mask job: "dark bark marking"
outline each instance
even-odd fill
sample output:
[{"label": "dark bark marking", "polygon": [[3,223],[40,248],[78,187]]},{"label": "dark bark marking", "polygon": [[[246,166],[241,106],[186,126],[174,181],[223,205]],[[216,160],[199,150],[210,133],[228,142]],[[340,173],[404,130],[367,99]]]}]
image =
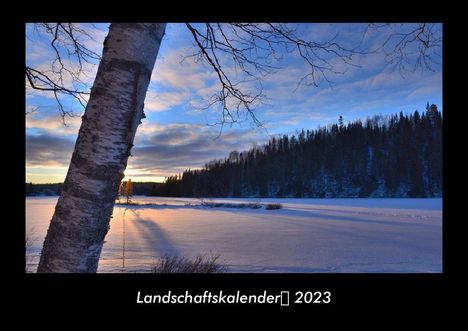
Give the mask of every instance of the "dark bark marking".
[{"label": "dark bark marking", "polygon": [[110,181],[116,180],[118,178],[117,175],[120,169],[120,165],[118,164],[113,164],[109,165],[102,165],[94,167],[94,169],[90,169],[90,177],[95,180]]},{"label": "dark bark marking", "polygon": [[105,65],[106,66],[110,69],[118,69],[127,72],[134,72],[139,73],[137,74],[143,73],[148,76],[151,77],[151,75],[152,71],[146,68],[146,65],[137,61],[131,61],[123,59],[113,59],[111,60],[106,62]]}]

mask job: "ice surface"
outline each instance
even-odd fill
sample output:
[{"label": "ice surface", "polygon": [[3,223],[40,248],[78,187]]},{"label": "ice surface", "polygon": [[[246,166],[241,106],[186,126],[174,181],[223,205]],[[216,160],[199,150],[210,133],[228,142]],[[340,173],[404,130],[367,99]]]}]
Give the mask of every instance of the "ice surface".
[{"label": "ice surface", "polygon": [[[322,272],[379,273],[398,272],[442,272],[442,199],[262,199],[261,203],[282,203],[283,210],[220,208],[201,207],[198,199],[178,198],[135,197],[136,202],[158,204],[153,206],[116,207],[100,260],[99,272],[141,272],[148,271],[157,258],[165,254],[181,255],[190,257],[206,252],[218,253],[228,266],[230,272]],[[26,217],[27,233],[33,238],[32,245],[28,251],[29,270],[34,271],[40,249],[58,197],[27,197],[26,202]],[[253,199],[214,199],[218,202],[246,202],[259,201]]]}]

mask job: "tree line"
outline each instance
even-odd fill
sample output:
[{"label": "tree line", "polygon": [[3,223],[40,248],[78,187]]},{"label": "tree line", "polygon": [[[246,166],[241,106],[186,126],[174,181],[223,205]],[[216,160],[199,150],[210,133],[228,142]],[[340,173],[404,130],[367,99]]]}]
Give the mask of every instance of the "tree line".
[{"label": "tree line", "polygon": [[177,197],[286,197],[302,198],[389,197],[442,197],[442,115],[435,105],[427,104],[425,112],[416,111],[409,115],[401,113],[392,115],[368,117],[364,122],[359,120],[344,125],[341,115],[337,123],[314,130],[302,130],[295,135],[274,137],[266,144],[240,153],[236,151],[231,152],[227,158],[220,160],[214,160],[206,164],[203,169],[195,170],[189,169],[178,175],[167,177],[164,183],[153,188],[149,195]]},{"label": "tree line", "polygon": [[[64,183],[50,183],[41,184],[29,182],[25,184],[25,196],[56,196],[60,194]],[[159,185],[162,185],[162,183],[147,182],[132,182],[132,191],[133,195],[149,195],[156,190]],[[125,195],[124,193],[120,192],[120,187],[118,194]],[[122,181],[121,186],[126,182]]]}]

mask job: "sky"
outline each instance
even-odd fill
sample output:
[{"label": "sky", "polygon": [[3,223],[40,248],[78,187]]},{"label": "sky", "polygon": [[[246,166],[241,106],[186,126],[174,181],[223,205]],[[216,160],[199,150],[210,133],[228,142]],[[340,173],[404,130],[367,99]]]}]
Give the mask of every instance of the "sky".
[{"label": "sky", "polygon": [[[435,104],[442,110],[442,59],[435,56],[430,70],[400,71],[386,59],[381,51],[354,55],[350,66],[325,54],[337,73],[331,73],[317,86],[297,85],[309,67],[293,49],[274,63],[278,68],[262,79],[261,85],[265,98],[255,108],[256,116],[263,126],[258,126],[246,116],[240,116],[238,124],[218,126],[222,118],[219,106],[202,110],[205,100],[220,90],[215,72],[207,65],[187,56],[194,53],[195,47],[192,36],[184,24],[168,23],[161,45],[145,101],[145,119],[138,129],[125,176],[133,181],[164,181],[165,176],[181,173],[188,168],[194,169],[202,167],[211,160],[227,157],[232,150],[242,151],[266,142],[274,135],[292,134],[302,129],[311,129],[335,123],[341,115],[345,123],[377,114],[411,113],[416,110],[424,110],[427,102]],[[64,182],[84,110],[77,101],[66,97],[62,99],[65,109],[74,115],[63,121],[53,94],[34,90],[26,85],[26,182],[47,183]],[[332,39],[346,47],[356,47],[360,50],[375,49],[384,43],[390,32],[382,29],[369,30],[367,24],[308,24],[296,24],[298,35],[305,39],[320,42]],[[33,24],[26,24],[26,65],[48,71],[53,64],[54,53],[50,45],[51,38],[41,30],[35,29]],[[93,38],[82,38],[84,44],[98,54],[102,54],[102,44],[110,24],[77,24]],[[90,89],[96,72],[98,61],[93,60],[83,66],[82,84],[75,85],[83,89]],[[227,56],[219,59],[230,76],[241,79],[240,71]],[[391,33],[407,32],[414,24],[390,26]],[[251,82],[241,85],[248,91],[255,91],[259,83]],[[64,63],[76,68],[76,62],[65,57]],[[65,84],[72,84],[71,80],[65,79]],[[442,26],[438,24],[434,27],[441,30]]]}]

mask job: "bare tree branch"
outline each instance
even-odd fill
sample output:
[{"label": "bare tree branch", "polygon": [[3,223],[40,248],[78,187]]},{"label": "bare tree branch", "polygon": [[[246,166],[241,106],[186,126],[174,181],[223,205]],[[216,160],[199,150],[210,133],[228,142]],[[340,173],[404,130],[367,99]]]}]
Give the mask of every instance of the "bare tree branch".
[{"label": "bare tree branch", "polygon": [[[397,24],[378,23],[368,24],[360,41],[353,47],[344,47],[337,34],[325,41],[307,40],[295,25],[280,23],[223,23],[185,24],[194,39],[195,51],[183,59],[193,58],[197,61],[206,63],[213,71],[219,84],[219,91],[206,99],[204,106],[196,108],[205,109],[218,105],[221,111],[221,127],[249,119],[257,126],[263,125],[256,115],[255,109],[267,98],[263,92],[262,79],[284,67],[280,63],[285,55],[293,53],[304,61],[307,68],[297,84],[296,89],[300,86],[318,86],[324,82],[331,86],[333,76],[345,73],[348,67],[357,66],[354,60],[355,55],[359,55],[382,52],[387,62],[399,70],[402,75],[404,71],[431,70],[441,56],[442,37],[439,24],[431,23]],[[62,97],[72,97],[85,107],[88,88],[81,78],[84,73],[83,65],[99,59],[99,55],[86,47],[83,38],[92,39],[91,35],[78,25],[71,23],[35,23],[35,29],[49,36],[50,44],[55,56],[49,71],[27,66],[25,72],[28,85],[33,89],[52,92],[63,118],[74,114],[65,108]],[[365,38],[369,32],[377,32],[381,40],[375,49],[365,49]],[[69,66],[73,62],[75,66]]]},{"label": "bare tree branch", "polygon": [[[220,124],[233,123],[238,122],[239,114],[242,110],[246,110],[255,124],[261,125],[255,114],[253,106],[262,96],[262,91],[261,89],[254,94],[245,91],[239,87],[240,82],[234,83],[226,73],[225,69],[221,64],[219,60],[219,54],[217,51],[221,44],[216,39],[213,28],[210,24],[206,24],[206,34],[203,34],[188,23],[186,25],[193,37],[196,44],[199,48],[199,55],[202,59],[206,60],[215,72],[218,78],[221,87],[219,92],[211,97],[206,108],[213,106],[215,104],[221,104],[222,108],[222,120]],[[232,54],[235,60],[237,55],[234,48],[227,47],[222,49],[226,50],[230,49],[233,50]],[[236,63],[242,67],[244,63],[242,59],[238,59]],[[243,71],[249,74],[248,70]]]},{"label": "bare tree branch", "polygon": [[[200,27],[196,27],[192,24],[186,23],[187,27],[193,36],[197,52],[187,57],[195,57],[197,61],[205,61],[216,73],[220,86],[220,91],[207,101],[208,108],[216,104],[221,104],[222,110],[222,116],[221,125],[238,122],[243,110],[247,113],[256,125],[262,125],[254,113],[255,106],[266,96],[262,93],[261,81],[264,77],[283,67],[278,64],[286,53],[297,52],[309,68],[297,85],[312,85],[317,86],[324,81],[331,84],[328,75],[344,73],[336,69],[336,65],[333,61],[340,61],[344,64],[353,66],[352,59],[354,54],[361,54],[365,52],[344,47],[336,41],[337,35],[327,41],[321,42],[306,41],[298,36],[295,28],[288,24],[274,23],[206,23]],[[228,73],[226,66],[226,58],[222,62],[223,56],[229,58],[231,62],[242,78],[235,79],[234,75]],[[246,92],[245,83],[254,83],[257,91]]]},{"label": "bare tree branch", "polygon": [[39,106],[35,106],[32,110],[28,111],[25,112],[26,117],[27,116],[34,113],[40,108]]},{"label": "bare tree branch", "polygon": [[85,45],[84,40],[93,40],[92,36],[82,28],[76,24],[70,23],[34,23],[34,29],[38,32],[50,36],[50,45],[54,53],[55,58],[51,62],[50,70],[45,70],[41,68],[37,68],[27,65],[25,68],[26,82],[29,87],[36,90],[52,92],[58,106],[63,122],[66,116],[74,116],[73,112],[65,108],[63,104],[62,97],[66,96],[71,97],[77,101],[84,108],[86,104],[86,99],[84,96],[89,94],[87,85],[80,77],[85,74],[83,67],[85,63],[93,63],[94,60],[99,60],[100,56]]},{"label": "bare tree branch", "polygon": [[[440,24],[432,23],[425,23],[405,24],[402,23],[398,24],[370,24],[368,28],[381,31],[383,29],[390,30],[387,37],[379,47],[373,51],[383,51],[386,61],[395,68],[403,75],[405,71],[414,72],[419,69],[424,70],[434,71],[434,65],[440,64],[442,44],[442,33]],[[398,32],[391,31],[398,29]]]}]

